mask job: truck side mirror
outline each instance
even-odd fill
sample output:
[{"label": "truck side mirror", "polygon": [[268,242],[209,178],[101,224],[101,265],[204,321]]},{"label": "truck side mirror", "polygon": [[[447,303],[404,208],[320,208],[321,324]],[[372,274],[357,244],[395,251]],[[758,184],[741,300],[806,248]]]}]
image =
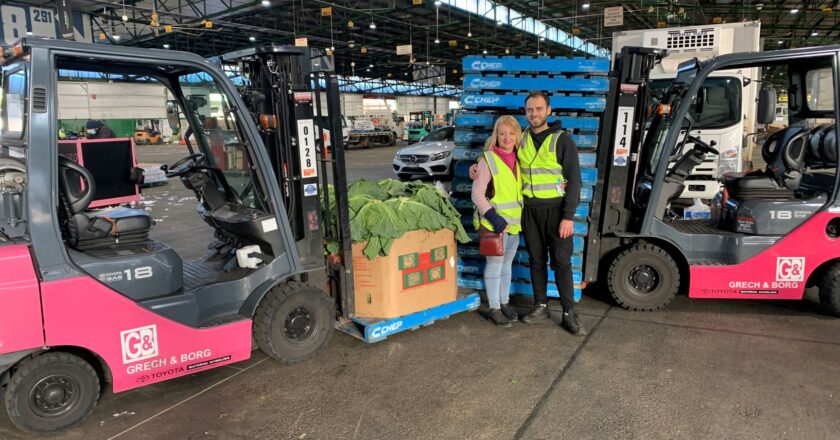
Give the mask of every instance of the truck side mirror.
[{"label": "truck side mirror", "polygon": [[177,102],[173,100],[169,100],[166,105],[167,107],[166,109],[168,122],[171,129],[174,130],[180,130],[180,120],[178,107]]},{"label": "truck side mirror", "polygon": [[775,119],[775,110],[777,97],[775,89],[761,89],[759,92],[758,102],[757,121],[758,124],[771,124]]}]

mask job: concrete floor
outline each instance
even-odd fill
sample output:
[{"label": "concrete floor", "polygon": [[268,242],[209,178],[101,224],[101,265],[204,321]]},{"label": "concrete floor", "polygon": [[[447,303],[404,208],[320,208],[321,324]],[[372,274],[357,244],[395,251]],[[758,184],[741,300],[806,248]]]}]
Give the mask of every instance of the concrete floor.
[{"label": "concrete floor", "polygon": [[[478,313],[461,314],[419,330],[400,334],[372,346],[337,332],[325,351],[312,362],[282,367],[255,350],[250,361],[116,395],[106,392],[92,416],[81,427],[50,437],[57,439],[377,439],[390,438],[433,439],[678,439],[827,439],[839,437],[840,418],[840,321],[822,315],[810,291],[808,300],[800,302],[701,301],[678,297],[665,311],[638,314],[617,308],[600,298],[584,297],[580,306],[589,336],[574,338],[553,323],[495,328]],[[186,252],[201,251],[194,234],[207,233],[200,222],[176,231],[172,218],[189,219],[194,200],[160,213],[163,201],[178,202],[185,192],[176,181],[166,186],[144,190],[147,200],[156,200],[152,215],[163,220],[155,227],[156,238],[167,237]],[[350,178],[388,178],[395,147],[347,152]],[[140,157],[160,160],[180,157],[183,152],[144,146]],[[26,438],[0,417],[0,440]]]}]

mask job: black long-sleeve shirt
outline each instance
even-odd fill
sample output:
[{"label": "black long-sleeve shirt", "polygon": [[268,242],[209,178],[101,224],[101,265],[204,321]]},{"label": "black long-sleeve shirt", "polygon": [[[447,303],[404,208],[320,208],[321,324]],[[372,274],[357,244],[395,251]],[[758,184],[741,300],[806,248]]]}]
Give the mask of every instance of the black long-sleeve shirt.
[{"label": "black long-sleeve shirt", "polygon": [[[563,167],[563,177],[567,180],[564,197],[551,198],[545,199],[525,197],[525,206],[544,207],[562,206],[564,220],[573,220],[575,211],[580,203],[580,196],[582,184],[579,159],[576,145],[568,133],[562,132],[558,140],[556,152],[558,163]],[[549,134],[553,134],[562,130],[560,122],[551,123],[548,129],[538,133],[532,133],[528,130],[529,135],[538,151]]]}]

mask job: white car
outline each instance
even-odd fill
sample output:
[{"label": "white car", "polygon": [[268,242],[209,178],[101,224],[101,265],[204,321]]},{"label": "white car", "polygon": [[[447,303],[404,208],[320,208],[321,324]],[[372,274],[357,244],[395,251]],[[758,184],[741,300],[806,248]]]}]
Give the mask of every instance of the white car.
[{"label": "white car", "polygon": [[454,138],[454,127],[449,126],[434,130],[418,142],[402,149],[397,152],[393,160],[393,168],[395,173],[400,180],[407,180],[417,177],[426,177],[451,179],[453,170],[452,161],[453,151],[455,147]]}]

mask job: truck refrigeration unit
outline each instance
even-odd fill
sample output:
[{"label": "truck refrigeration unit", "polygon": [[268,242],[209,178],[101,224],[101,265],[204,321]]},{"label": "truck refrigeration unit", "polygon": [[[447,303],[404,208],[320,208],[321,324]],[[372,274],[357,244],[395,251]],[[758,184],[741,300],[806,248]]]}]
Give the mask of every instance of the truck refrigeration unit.
[{"label": "truck refrigeration unit", "polygon": [[[744,133],[755,133],[755,104],[762,72],[757,68],[718,71],[704,82],[704,110],[695,123],[690,134],[714,146],[720,151],[720,156],[708,154],[703,162],[692,170],[680,199],[711,199],[720,191],[721,186],[718,180],[723,174],[742,171],[744,164],[750,160],[747,147],[750,140]],[[612,59],[626,46],[632,46],[667,49],[669,54],[650,73],[650,95],[654,105],[677,76],[679,63],[696,58],[700,61],[724,54],[760,51],[760,21],[747,22],[673,28],[649,29],[617,32],[613,34]],[[675,157],[679,157],[684,151],[675,152]],[[691,146],[684,146],[685,151]]]}]

